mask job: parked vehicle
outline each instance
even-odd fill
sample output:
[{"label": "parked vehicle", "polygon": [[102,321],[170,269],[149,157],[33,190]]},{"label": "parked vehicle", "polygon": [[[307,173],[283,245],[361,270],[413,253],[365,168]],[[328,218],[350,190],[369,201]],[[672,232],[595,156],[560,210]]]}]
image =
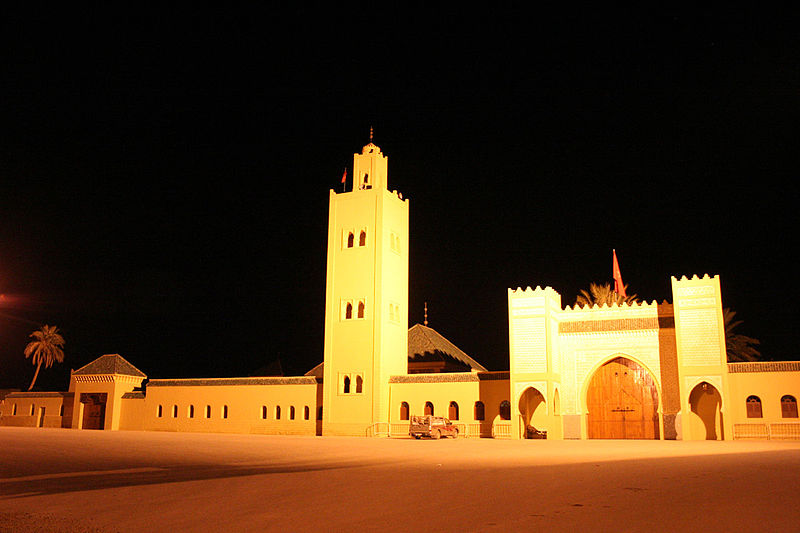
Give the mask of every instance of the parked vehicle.
[{"label": "parked vehicle", "polygon": [[457,427],[448,418],[426,415],[412,415],[409,428],[409,435],[417,439],[424,437],[435,439],[443,437],[448,437],[457,438],[459,432]]}]

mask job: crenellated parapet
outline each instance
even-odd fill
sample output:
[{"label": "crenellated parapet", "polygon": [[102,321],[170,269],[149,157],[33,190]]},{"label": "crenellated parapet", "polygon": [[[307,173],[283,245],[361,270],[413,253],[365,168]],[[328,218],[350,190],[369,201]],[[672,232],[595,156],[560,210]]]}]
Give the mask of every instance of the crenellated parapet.
[{"label": "crenellated parapet", "polygon": [[652,307],[657,305],[657,303],[654,299],[651,303],[645,302],[633,302],[617,304],[616,302],[609,305],[605,303],[581,306],[576,303],[573,307],[567,306],[563,309],[566,311],[570,311],[577,312],[586,310],[587,311],[604,310],[602,309],[610,310],[614,309],[619,310],[624,310],[633,308]]},{"label": "crenellated parapet", "polygon": [[658,304],[654,301],[650,303],[644,302],[638,302],[608,305],[604,303],[599,305],[567,307],[559,313],[559,334],[612,333],[623,331],[633,332],[638,331],[654,330],[659,329]]},{"label": "crenellated parapet", "polygon": [[526,288],[508,289],[510,364],[511,370],[526,373],[542,373],[548,371],[548,348],[553,337],[557,332],[557,321],[555,317],[561,310],[561,295],[551,287],[543,287],[538,286],[534,289]]},{"label": "crenellated parapet", "polygon": [[543,288],[537,285],[534,290],[529,286],[524,289],[517,287],[517,289],[508,289],[509,310],[513,316],[520,316],[543,313],[546,308],[549,311],[561,311],[561,295],[554,289],[548,286]]},{"label": "crenellated parapet", "polygon": [[676,281],[685,282],[690,282],[701,283],[705,280],[706,281],[716,279],[718,279],[718,275],[711,276],[710,277],[708,273],[704,273],[702,277],[700,277],[696,274],[693,274],[690,279],[686,275],[682,275],[678,281],[675,276],[672,276],[672,279],[676,279]]},{"label": "crenellated parapet", "polygon": [[673,296],[673,304],[676,327],[678,331],[678,356],[681,364],[690,367],[702,367],[726,365],[726,356],[719,276],[711,276],[704,274],[702,278],[694,274],[690,279],[683,275],[679,280],[674,275],[671,279]]}]

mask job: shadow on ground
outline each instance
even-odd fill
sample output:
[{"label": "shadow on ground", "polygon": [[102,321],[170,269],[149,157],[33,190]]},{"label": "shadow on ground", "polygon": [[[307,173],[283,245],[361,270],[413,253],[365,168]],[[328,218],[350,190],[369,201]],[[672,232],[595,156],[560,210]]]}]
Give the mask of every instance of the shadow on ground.
[{"label": "shadow on ground", "polygon": [[8,478],[0,481],[0,499],[9,499],[80,491],[97,490],[127,486],[139,486],[169,483],[274,474],[301,473],[362,467],[365,463],[343,462],[331,464],[312,464],[252,465],[243,466],[229,465],[183,465],[156,467],[142,472],[76,472],[72,475],[37,476],[37,479],[23,478],[18,479]]}]

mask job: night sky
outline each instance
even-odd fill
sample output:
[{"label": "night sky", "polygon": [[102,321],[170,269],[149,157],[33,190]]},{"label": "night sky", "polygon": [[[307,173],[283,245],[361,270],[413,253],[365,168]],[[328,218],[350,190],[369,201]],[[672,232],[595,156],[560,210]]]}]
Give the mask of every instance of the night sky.
[{"label": "night sky", "polygon": [[340,177],[374,130],[374,141],[389,158],[389,186],[410,199],[410,325],[423,321],[423,302],[428,301],[430,325],[491,370],[508,369],[507,287],[551,285],[569,306],[590,282],[611,282],[611,250],[615,247],[628,290],[649,301],[671,299],[670,275],[720,274],[724,303],[744,321],[739,332],[761,339],[764,359],[799,359],[792,333],[798,322],[798,284],[792,256],[797,242],[797,126],[800,122],[800,48],[796,19],[785,14],[693,12],[542,12],[465,13],[462,9],[409,12],[363,7],[324,14],[308,8],[196,13],[168,7],[153,13],[85,12],[7,14],[3,18],[0,99],[0,387],[27,388],[35,368],[22,355],[29,333],[44,323],[59,326],[66,340],[66,362],[40,374],[37,389],[64,390],[69,373],[105,353],[119,353],[152,378],[242,376],[279,359],[287,376],[301,374],[322,361],[328,189],[341,190]]}]

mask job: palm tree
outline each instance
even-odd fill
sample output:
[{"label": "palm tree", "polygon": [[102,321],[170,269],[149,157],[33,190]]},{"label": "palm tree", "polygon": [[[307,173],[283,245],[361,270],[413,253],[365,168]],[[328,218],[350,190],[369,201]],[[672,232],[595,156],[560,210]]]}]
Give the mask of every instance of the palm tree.
[{"label": "palm tree", "polygon": [[723,320],[725,329],[726,349],[728,362],[747,362],[759,360],[761,355],[758,349],[753,346],[760,345],[760,340],[736,333],[733,330],[743,322],[740,320],[734,320],[736,313],[729,308],[723,308]]},{"label": "palm tree", "polygon": [[[635,303],[639,301],[636,294],[624,296],[614,291],[610,283],[600,284],[590,283],[589,291],[581,290],[581,294],[579,294],[576,300],[576,304],[580,307],[605,304],[610,306],[614,303],[620,305],[624,303]],[[624,287],[627,293],[627,283]]]},{"label": "palm tree", "polygon": [[63,362],[64,358],[64,353],[62,348],[65,343],[64,339],[58,332],[58,328],[54,326],[44,325],[39,329],[29,335],[37,340],[29,342],[24,351],[26,358],[31,357],[33,364],[37,365],[33,379],[28,390],[32,390],[42,364],[47,368],[51,367],[55,362]]}]

